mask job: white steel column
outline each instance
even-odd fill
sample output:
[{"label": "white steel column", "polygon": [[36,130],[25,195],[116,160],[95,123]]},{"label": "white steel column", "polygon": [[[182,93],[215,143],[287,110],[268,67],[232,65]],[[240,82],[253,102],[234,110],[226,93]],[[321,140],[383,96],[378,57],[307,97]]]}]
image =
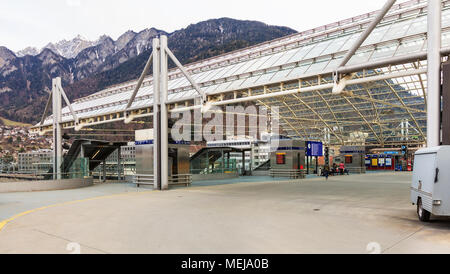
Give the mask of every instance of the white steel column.
[{"label": "white steel column", "polygon": [[404,120],[402,120],[401,125],[401,141],[404,141],[405,140],[404,136],[405,138],[404,124]]},{"label": "white steel column", "polygon": [[440,98],[441,74],[441,57],[440,53],[441,45],[441,21],[442,5],[441,0],[428,0],[428,59],[427,63],[428,69],[427,81],[428,89],[427,93],[428,98],[427,111],[427,147],[440,146],[440,120],[441,102]]},{"label": "white steel column", "polygon": [[61,179],[62,150],[62,140],[61,117],[61,108],[62,110],[61,94],[59,88],[61,85],[61,78],[59,77],[52,80],[52,95],[53,127],[53,143],[54,147],[53,172],[54,173],[53,178],[56,179]]},{"label": "white steel column", "polygon": [[161,172],[160,163],[161,165],[160,150],[161,146],[160,145],[160,42],[158,38],[154,38],[153,41],[153,101],[154,99],[153,106],[153,156],[154,154],[153,161],[154,183],[154,190],[159,190],[161,185]]},{"label": "white steel column", "polygon": [[167,36],[162,35],[160,39],[161,73],[160,77],[161,81],[160,83],[161,101],[161,133],[160,137],[161,147],[161,190],[168,190],[168,183],[169,179],[168,172],[169,165],[168,164],[168,111],[167,107],[168,93],[168,66],[167,43]]}]

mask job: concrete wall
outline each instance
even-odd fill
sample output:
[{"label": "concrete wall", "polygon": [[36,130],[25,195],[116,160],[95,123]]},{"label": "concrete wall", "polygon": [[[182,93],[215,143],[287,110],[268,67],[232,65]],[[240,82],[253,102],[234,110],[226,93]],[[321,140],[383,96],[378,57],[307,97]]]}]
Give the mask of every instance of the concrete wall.
[{"label": "concrete wall", "polygon": [[59,180],[37,181],[10,182],[6,183],[0,183],[0,193],[17,192],[45,191],[57,190],[72,189],[90,186],[94,185],[93,184],[93,178],[87,178],[83,179],[75,179]]},{"label": "concrete wall", "polygon": [[219,180],[223,180],[237,178],[239,177],[238,173],[223,173],[219,174],[204,174],[206,175],[200,174],[193,174],[192,176],[192,180],[193,182],[200,181]]}]

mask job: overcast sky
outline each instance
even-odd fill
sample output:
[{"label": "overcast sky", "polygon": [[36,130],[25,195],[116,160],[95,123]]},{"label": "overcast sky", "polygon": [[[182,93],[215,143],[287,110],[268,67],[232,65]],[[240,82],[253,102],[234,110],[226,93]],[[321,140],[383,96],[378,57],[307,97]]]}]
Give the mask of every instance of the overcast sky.
[{"label": "overcast sky", "polygon": [[104,34],[108,35],[115,39],[127,30],[141,31],[146,28],[153,27],[170,32],[183,28],[193,23],[213,18],[227,17],[245,20],[256,20],[272,25],[286,26],[299,31],[305,30],[329,23],[375,10],[383,6],[386,0],[373,0],[367,1],[353,0],[207,0],[111,0],[2,0],[2,7],[0,11],[0,46],[5,46],[12,50],[17,51],[29,46],[42,47],[49,42],[56,42],[63,39],[71,39],[79,34],[88,39],[93,40]]}]

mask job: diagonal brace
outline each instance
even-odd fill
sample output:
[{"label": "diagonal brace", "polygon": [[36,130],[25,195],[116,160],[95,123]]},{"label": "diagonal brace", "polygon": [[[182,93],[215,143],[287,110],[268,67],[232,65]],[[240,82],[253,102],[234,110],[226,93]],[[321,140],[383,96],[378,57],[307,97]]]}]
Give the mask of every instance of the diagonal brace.
[{"label": "diagonal brace", "polygon": [[136,97],[137,93],[141,87],[144,79],[145,77],[148,73],[150,69],[151,63],[152,65],[153,52],[153,50],[143,70],[136,86],[131,97],[130,98],[128,102],[125,110],[125,114],[129,109],[134,101],[135,97]]},{"label": "diagonal brace", "polygon": [[187,79],[197,92],[201,95],[203,103],[206,103],[206,93],[205,93],[201,90],[199,86],[192,78],[188,72],[179,61],[169,48],[165,48],[166,52],[175,64],[181,71]]}]

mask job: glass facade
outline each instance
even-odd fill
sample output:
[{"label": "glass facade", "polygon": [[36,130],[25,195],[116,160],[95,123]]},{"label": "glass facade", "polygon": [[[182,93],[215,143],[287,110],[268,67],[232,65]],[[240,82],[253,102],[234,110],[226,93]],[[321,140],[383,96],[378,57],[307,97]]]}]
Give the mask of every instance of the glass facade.
[{"label": "glass facade", "polygon": [[[422,74],[349,86],[345,89],[353,95],[345,97],[331,95],[331,89],[304,92],[300,92],[294,96],[287,96],[255,101],[259,104],[280,107],[280,123],[288,136],[312,139],[322,139],[325,129],[332,132],[331,141],[337,143],[346,142],[350,132],[366,132],[370,135],[366,142],[384,144],[397,141],[399,137],[398,122],[407,119],[411,129],[409,138],[423,143],[426,133],[425,114],[426,96],[426,75]],[[251,88],[254,93],[262,92],[265,87],[272,92],[297,89],[315,85],[332,83],[331,73],[335,71],[346,52],[353,44],[372,18],[361,16],[331,25],[262,44],[186,66],[199,86],[209,95],[233,93],[244,94]],[[424,52],[426,48],[426,1],[418,1],[413,4],[395,7],[376,28],[350,60],[348,65],[356,65]],[[78,116],[82,119],[123,112],[136,82],[134,81],[112,87],[76,101],[72,104]],[[184,102],[191,100],[198,95],[191,85],[178,70],[171,70],[169,74],[169,103]],[[426,67],[426,61],[417,61],[399,65],[382,67],[370,70],[363,70],[351,76],[358,78],[406,71]],[[142,109],[152,106],[153,98],[152,78],[148,77],[139,91],[131,109]],[[443,46],[450,45],[450,1],[443,1],[443,13],[442,30]],[[72,117],[67,107],[63,109],[63,121],[71,121]],[[45,125],[51,125],[51,117],[45,121]]]}]

